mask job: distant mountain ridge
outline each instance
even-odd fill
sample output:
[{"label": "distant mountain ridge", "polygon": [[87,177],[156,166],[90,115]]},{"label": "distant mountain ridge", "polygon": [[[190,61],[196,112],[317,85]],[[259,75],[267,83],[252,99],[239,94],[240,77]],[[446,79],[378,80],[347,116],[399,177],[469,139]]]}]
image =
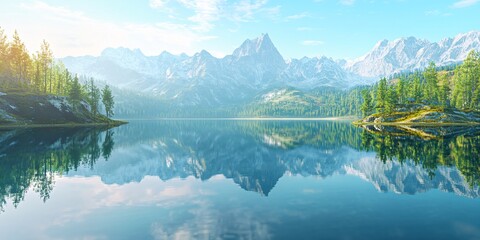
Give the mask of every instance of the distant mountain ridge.
[{"label": "distant mountain ridge", "polygon": [[383,40],[377,43],[372,50],[365,55],[355,60],[346,63],[345,69],[365,77],[377,77],[386,76],[403,71],[410,71],[427,67],[429,63],[433,61],[440,66],[449,65],[463,61],[471,50],[480,50],[480,32],[476,31],[472,31],[467,33],[457,35],[453,38],[446,38],[438,42],[430,42],[425,40],[421,40],[413,37],[397,39],[393,41]]},{"label": "distant mountain ridge", "polygon": [[190,56],[184,54],[176,55],[164,52],[157,56],[145,56],[139,49],[133,50],[122,48],[106,48],[99,57],[86,56],[80,57],[67,57],[62,60],[72,72],[93,77],[118,87],[128,89],[155,96],[181,106],[226,106],[247,103],[261,92],[284,87],[291,87],[303,90],[310,90],[322,87],[333,87],[341,89],[373,83],[380,77],[407,70],[422,69],[432,60],[439,65],[445,65],[463,61],[470,50],[480,50],[480,32],[470,32],[434,43],[412,37],[399,39],[392,41],[383,40],[376,44],[374,48],[364,56],[352,61],[336,60],[324,56],[320,57],[285,60],[272,42],[268,34],[263,34],[255,39],[248,39],[230,55],[220,58],[215,57],[205,50]]}]

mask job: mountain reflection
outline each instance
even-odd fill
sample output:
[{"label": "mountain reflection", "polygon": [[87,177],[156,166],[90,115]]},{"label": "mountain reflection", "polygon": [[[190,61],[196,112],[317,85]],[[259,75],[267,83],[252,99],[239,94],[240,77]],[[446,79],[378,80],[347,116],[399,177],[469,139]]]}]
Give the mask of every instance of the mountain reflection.
[{"label": "mountain reflection", "polygon": [[441,137],[427,140],[408,134],[382,134],[353,127],[349,122],[213,121],[139,121],[114,129],[90,128],[64,128],[5,130],[0,132],[0,204],[2,208],[10,199],[16,207],[23,199],[28,189],[34,189],[44,201],[48,199],[53,188],[55,177],[59,175],[76,176],[100,176],[105,184],[122,184],[141,181],[145,176],[156,176],[165,181],[175,178],[186,178],[190,176],[206,181],[216,175],[222,175],[232,180],[247,191],[254,191],[267,196],[283,175],[317,176],[323,178],[336,174],[349,174],[358,176],[371,183],[380,191],[413,194],[438,189],[469,197],[479,197],[480,161],[479,157],[480,137],[473,133]]}]

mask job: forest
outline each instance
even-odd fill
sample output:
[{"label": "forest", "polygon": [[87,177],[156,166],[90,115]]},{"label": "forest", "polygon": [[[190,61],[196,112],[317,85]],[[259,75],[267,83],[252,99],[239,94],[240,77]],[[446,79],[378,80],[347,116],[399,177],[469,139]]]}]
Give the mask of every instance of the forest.
[{"label": "forest", "polygon": [[44,40],[41,44],[40,50],[33,54],[28,52],[24,43],[16,30],[12,37],[11,41],[9,41],[3,29],[0,28],[0,92],[8,93],[23,94],[48,95],[61,96],[67,97],[70,103],[75,107],[85,100],[90,106],[91,111],[94,116],[100,112],[101,107],[100,102],[102,103],[107,117],[113,116],[114,104],[114,99],[110,88],[107,84],[103,89],[99,89],[92,78],[79,77],[73,74],[64,66],[62,62],[55,59],[49,43]]},{"label": "forest", "polygon": [[357,116],[361,115],[361,111],[360,107],[363,100],[362,99],[361,91],[368,87],[360,86],[351,89],[345,90],[329,87],[316,88],[307,92],[303,92],[299,90],[289,90],[297,93],[295,94],[298,95],[288,101],[278,102],[269,102],[265,103],[260,101],[256,101],[245,106],[237,115],[243,117],[257,116],[280,117],[325,117],[348,116]]},{"label": "forest", "polygon": [[477,111],[480,105],[480,53],[472,50],[462,64],[437,68],[433,62],[423,71],[418,71],[411,73],[396,74],[389,82],[386,78],[383,78],[376,84],[370,88],[362,91],[363,102],[360,108],[364,117],[374,113],[387,114],[394,112],[401,106],[408,104],[420,104],[443,108],[451,108],[466,111]]}]

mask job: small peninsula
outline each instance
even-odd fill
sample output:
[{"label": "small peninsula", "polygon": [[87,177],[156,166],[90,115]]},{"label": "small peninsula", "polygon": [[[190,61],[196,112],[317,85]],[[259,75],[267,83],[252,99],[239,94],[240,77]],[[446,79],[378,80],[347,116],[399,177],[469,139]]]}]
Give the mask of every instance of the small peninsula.
[{"label": "small peninsula", "polygon": [[0,29],[0,128],[40,126],[69,126],[92,125],[105,125],[114,126],[126,123],[110,119],[114,114],[114,98],[109,86],[105,84],[99,84],[92,79],[72,74],[61,62],[55,59],[48,43],[44,40],[41,45],[40,50],[34,54],[29,53],[16,31],[14,34],[12,40],[8,41],[2,29]]},{"label": "small peninsula", "polygon": [[412,105],[407,107],[403,107],[398,111],[390,113],[376,113],[354,122],[357,125],[401,125],[432,126],[439,125],[437,126],[458,125],[480,125],[480,112],[471,110],[469,111],[463,111],[458,109],[452,108],[433,107],[422,105]]},{"label": "small peninsula", "polygon": [[364,118],[353,123],[357,125],[404,125],[433,127],[438,126],[465,126],[480,125],[480,53],[472,50],[462,64],[443,67],[436,67],[433,62],[423,71],[396,74],[389,80],[383,78],[375,85],[362,91],[363,103],[361,108]]},{"label": "small peninsula", "polygon": [[91,106],[88,102],[83,100],[77,105],[72,104],[68,99],[68,97],[51,95],[41,95],[29,93],[8,93],[0,92],[0,128],[4,128],[32,126],[70,126],[103,125],[114,126],[124,124],[125,122],[109,119],[104,114],[94,113]]}]

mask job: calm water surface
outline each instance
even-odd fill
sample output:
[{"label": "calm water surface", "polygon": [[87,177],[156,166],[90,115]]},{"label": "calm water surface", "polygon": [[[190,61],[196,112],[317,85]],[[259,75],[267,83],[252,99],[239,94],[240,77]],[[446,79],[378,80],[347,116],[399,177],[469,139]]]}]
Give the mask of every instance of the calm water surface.
[{"label": "calm water surface", "polygon": [[0,130],[0,239],[480,239],[480,137],[475,132],[431,140],[400,134],[385,136],[369,133],[346,122],[272,121],[137,121],[114,129],[75,128]]}]

